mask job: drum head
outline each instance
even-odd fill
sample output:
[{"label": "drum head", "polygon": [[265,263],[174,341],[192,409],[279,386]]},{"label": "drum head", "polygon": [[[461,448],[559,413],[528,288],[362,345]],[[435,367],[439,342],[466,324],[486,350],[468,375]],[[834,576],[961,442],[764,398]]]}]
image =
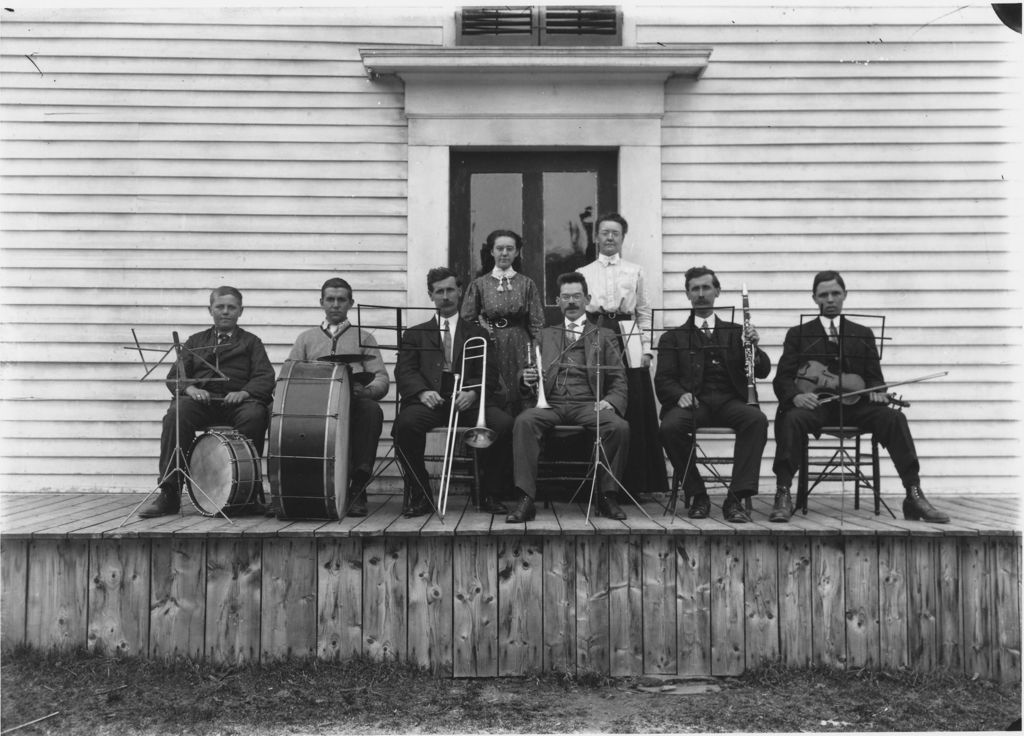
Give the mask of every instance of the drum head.
[{"label": "drum head", "polygon": [[209,432],[198,437],[189,454],[188,472],[192,480],[190,484],[190,495],[200,512],[213,516],[227,506],[231,498],[233,479],[232,456],[227,443],[220,434]]}]

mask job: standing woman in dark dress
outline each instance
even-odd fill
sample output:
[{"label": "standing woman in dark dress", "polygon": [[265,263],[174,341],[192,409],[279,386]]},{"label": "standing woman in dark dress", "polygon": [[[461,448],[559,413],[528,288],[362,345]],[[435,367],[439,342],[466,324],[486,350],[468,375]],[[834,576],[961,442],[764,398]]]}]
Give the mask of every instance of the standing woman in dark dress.
[{"label": "standing woman in dark dress", "polygon": [[626,417],[631,433],[630,450],[623,484],[634,496],[638,493],[667,492],[668,486],[665,462],[660,444],[658,415],[650,372],[652,358],[651,339],[652,309],[646,289],[643,269],[637,264],[624,260],[621,256],[622,245],[628,230],[628,222],[618,212],[599,215],[595,226],[596,260],[576,270],[584,275],[590,288],[591,300],[587,306],[588,320],[621,334],[619,321],[632,320],[639,335],[642,355],[639,365],[627,364],[628,403]]},{"label": "standing woman in dark dress", "polygon": [[487,357],[495,360],[505,387],[507,398],[507,409],[514,417],[522,408],[522,401],[517,390],[519,373],[528,364],[531,340],[535,338],[544,324],[544,315],[538,288],[533,280],[516,270],[521,264],[520,255],[524,244],[519,234],[509,230],[495,230],[487,236],[481,274],[468,286],[461,310],[461,317],[467,321],[479,323],[493,335],[496,355]]}]

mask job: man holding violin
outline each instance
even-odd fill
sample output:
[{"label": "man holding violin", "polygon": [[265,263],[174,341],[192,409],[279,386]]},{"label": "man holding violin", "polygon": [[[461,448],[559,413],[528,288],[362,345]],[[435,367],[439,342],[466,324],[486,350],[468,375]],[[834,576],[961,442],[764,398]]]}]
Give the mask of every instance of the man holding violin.
[{"label": "man holding violin", "polygon": [[[819,318],[788,330],[773,385],[779,404],[775,424],[776,452],[773,468],[778,483],[771,520],[786,522],[794,512],[789,488],[800,467],[809,433],[819,434],[824,425],[852,424],[870,433],[888,450],[906,490],[903,511],[905,519],[939,523],[948,523],[949,517],[932,506],[920,488],[919,462],[906,416],[888,406],[890,398],[884,391],[884,381],[874,335],[871,329],[842,317],[843,304],[847,294],[842,276],[837,271],[822,271],[815,276],[812,289],[813,298],[819,309]],[[881,389],[842,401],[827,401],[824,394],[844,393],[874,387]]]}]

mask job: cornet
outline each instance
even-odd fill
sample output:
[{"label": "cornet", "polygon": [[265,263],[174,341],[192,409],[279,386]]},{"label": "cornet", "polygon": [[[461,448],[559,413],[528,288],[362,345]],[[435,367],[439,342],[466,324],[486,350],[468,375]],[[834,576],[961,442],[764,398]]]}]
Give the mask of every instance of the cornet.
[{"label": "cornet", "polygon": [[535,408],[544,409],[549,409],[551,408],[546,399],[544,387],[544,375],[540,348],[539,344],[533,344],[533,351],[527,350],[527,363],[528,367],[536,367],[538,374],[537,399]]}]

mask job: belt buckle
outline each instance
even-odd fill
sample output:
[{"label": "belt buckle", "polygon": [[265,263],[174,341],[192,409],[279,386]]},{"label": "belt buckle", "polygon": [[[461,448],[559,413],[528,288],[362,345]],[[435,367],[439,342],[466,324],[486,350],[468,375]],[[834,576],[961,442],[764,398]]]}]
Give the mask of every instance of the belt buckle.
[{"label": "belt buckle", "polygon": [[502,317],[492,321],[492,326],[499,328],[504,328],[509,326],[509,319]]}]

